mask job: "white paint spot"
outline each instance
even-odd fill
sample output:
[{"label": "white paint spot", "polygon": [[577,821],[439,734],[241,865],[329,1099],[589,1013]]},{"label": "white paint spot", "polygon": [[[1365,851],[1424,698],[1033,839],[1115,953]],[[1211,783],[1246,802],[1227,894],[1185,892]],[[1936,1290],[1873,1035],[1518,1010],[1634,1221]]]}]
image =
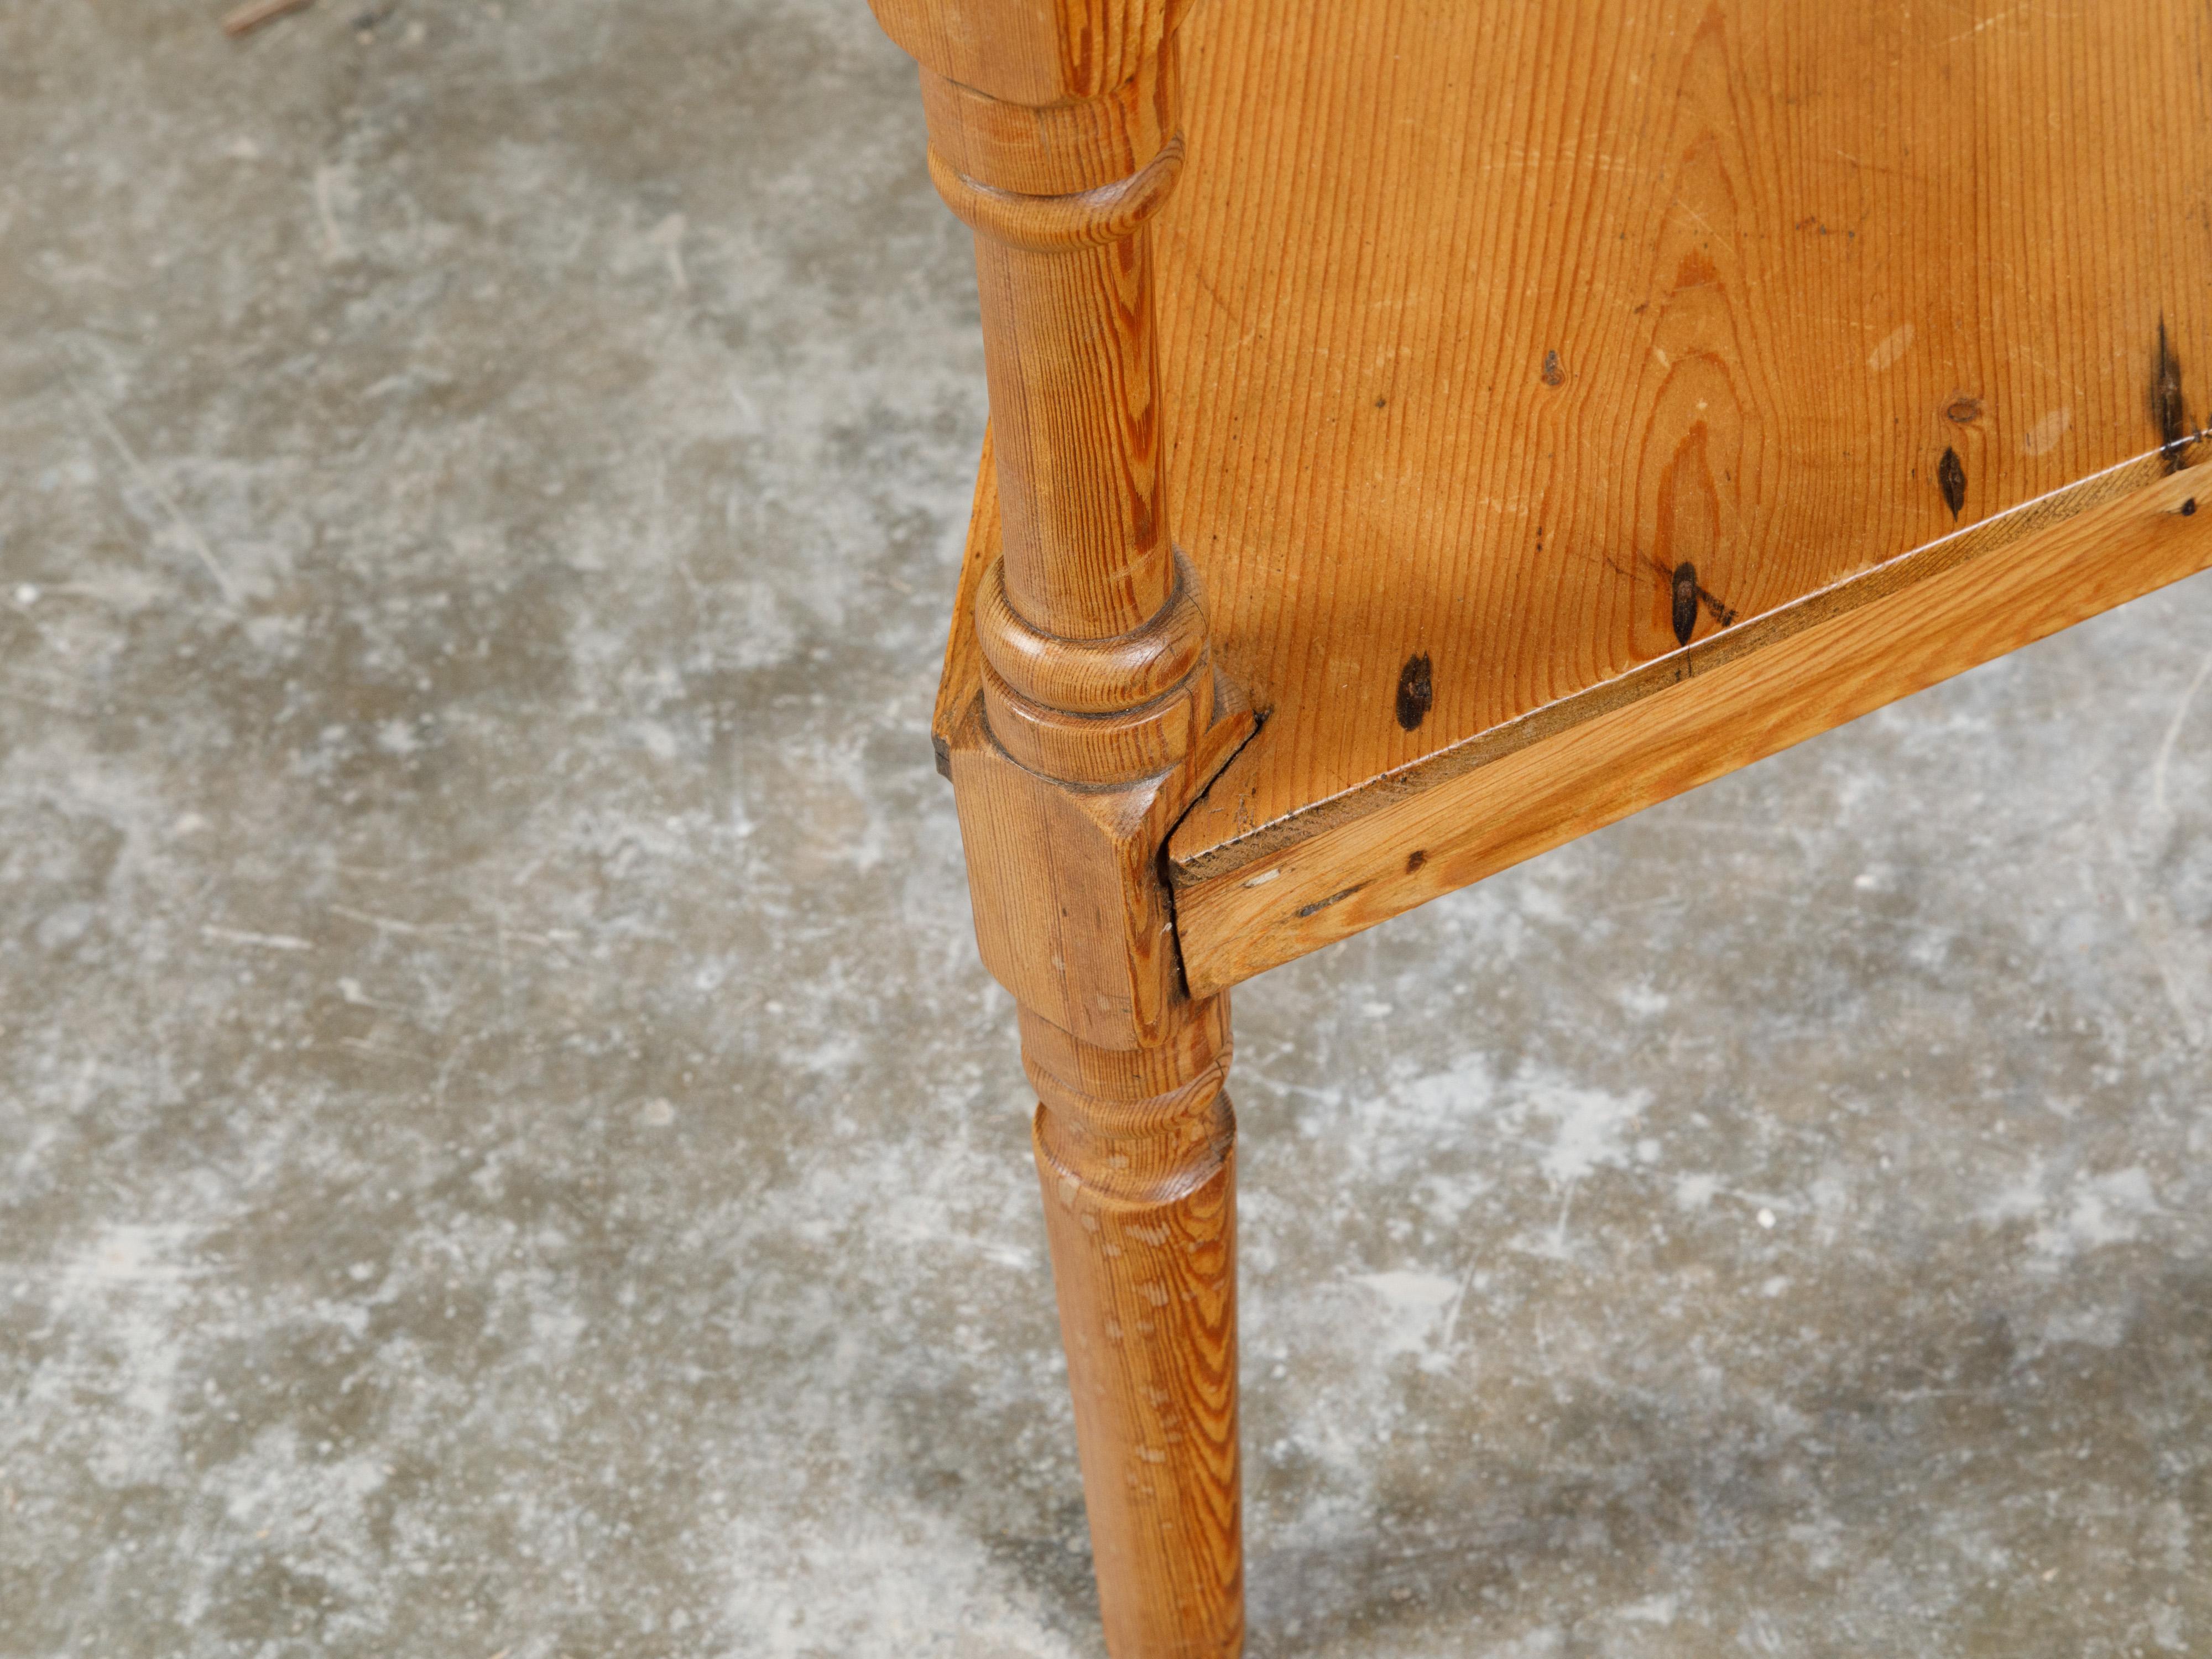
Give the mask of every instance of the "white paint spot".
[{"label": "white paint spot", "polygon": [[2070,407],[2061,407],[2043,414],[2022,437],[2021,447],[2023,453],[2032,456],[2046,453],[2057,446],[2070,427],[2071,415]]},{"label": "white paint spot", "polygon": [[1718,1191],[1718,1176],[1708,1172],[1682,1174],[1675,1181],[1674,1196],[1677,1207],[1686,1212],[1695,1212],[1706,1208]]},{"label": "white paint spot", "polygon": [[1580,1179],[1601,1165],[1619,1165],[1626,1160],[1624,1134],[1651,1099],[1647,1091],[1620,1097],[1600,1090],[1559,1085],[1532,1091],[1531,1104],[1556,1121],[1553,1143],[1540,1158],[1540,1165],[1550,1180],[1563,1184]]},{"label": "white paint spot", "polygon": [[1462,1280],[1416,1269],[1355,1276],[1352,1281],[1373,1294],[1380,1304],[1381,1321],[1368,1319],[1355,1322],[1357,1345],[1371,1358],[1381,1359],[1401,1354],[1417,1355],[1425,1371],[1446,1368],[1462,1290]]},{"label": "white paint spot", "polygon": [[1246,881],[1242,885],[1247,889],[1256,888],[1278,879],[1283,872],[1280,867],[1266,872]]},{"label": "white paint spot", "polygon": [[2154,1607],[2151,1616],[2153,1638],[2162,1650],[2173,1652],[2185,1652],[2186,1645],[2181,1608],[2172,1604],[2160,1604]]},{"label": "white paint spot", "polygon": [[[793,1455],[793,1471],[763,1470],[741,1494],[721,1536],[704,1541],[713,1559],[740,1564],[722,1597],[719,1647],[755,1659],[819,1659],[819,1656],[939,1652],[996,1659],[1067,1651],[1057,1611],[1016,1566],[999,1559],[958,1519],[911,1498],[893,1496],[871,1505],[823,1497],[816,1465]],[[558,1650],[530,1646],[516,1651],[550,1655]],[[938,1631],[958,1633],[938,1641]]]},{"label": "white paint spot", "polygon": [[134,1285],[173,1283],[191,1276],[194,1270],[166,1260],[184,1251],[187,1230],[177,1225],[123,1224],[102,1227],[96,1243],[66,1263],[62,1274],[63,1284],[75,1291],[94,1285]]},{"label": "white paint spot", "polygon": [[656,1097],[645,1102],[639,1112],[640,1121],[647,1127],[657,1128],[668,1127],[675,1121],[676,1111],[672,1103],[665,1098]]},{"label": "white paint spot", "polygon": [[216,942],[235,944],[288,951],[307,951],[313,948],[311,941],[295,936],[232,929],[212,925],[204,925],[200,930],[203,937]]},{"label": "white paint spot", "polygon": [[35,604],[40,597],[40,591],[35,584],[25,583],[18,586],[14,592],[17,603],[27,607]]},{"label": "white paint spot", "polygon": [[1675,1595],[1669,1594],[1650,1596],[1617,1609],[1615,1615],[1620,1619],[1669,1626],[1675,1620],[1677,1606]]},{"label": "white paint spot", "polygon": [[43,951],[58,951],[74,944],[89,930],[96,913],[91,905],[80,902],[58,905],[40,921],[33,935]]},{"label": "white paint spot", "polygon": [[2060,1311],[2044,1322],[2040,1340],[2045,1347],[2064,1344],[2077,1344],[2107,1351],[2116,1348],[2126,1334],[2129,1309],[2109,1305],[2082,1310]]},{"label": "white paint spot", "polygon": [[2033,1159],[2022,1171],[1998,1189],[1975,1210],[1977,1218],[1991,1224],[2037,1216],[2044,1211],[2045,1164],[2040,1158]]},{"label": "white paint spot", "polygon": [[1357,1276],[1354,1281],[1371,1290],[1393,1309],[1404,1311],[1429,1311],[1447,1306],[1459,1292],[1458,1280],[1419,1271],[1402,1270]]},{"label": "white paint spot", "polygon": [[1771,1230],[1777,1224],[1777,1218],[1775,1213],[1770,1207],[1761,1206],[1757,1212],[1756,1219],[1759,1227],[1765,1230]]},{"label": "white paint spot", "polygon": [[1893,331],[1879,343],[1867,360],[1869,372],[1881,373],[1895,364],[1911,346],[1916,334],[1913,325],[1907,323]]},{"label": "white paint spot", "polygon": [[2140,1237],[2143,1221],[2166,1213],[2155,1200],[2147,1171],[2138,1165],[2079,1182],[2074,1188],[2070,1206],[2063,1221],[2038,1229],[2033,1247],[2046,1263],[2053,1263],[2086,1250],[2134,1241]]}]

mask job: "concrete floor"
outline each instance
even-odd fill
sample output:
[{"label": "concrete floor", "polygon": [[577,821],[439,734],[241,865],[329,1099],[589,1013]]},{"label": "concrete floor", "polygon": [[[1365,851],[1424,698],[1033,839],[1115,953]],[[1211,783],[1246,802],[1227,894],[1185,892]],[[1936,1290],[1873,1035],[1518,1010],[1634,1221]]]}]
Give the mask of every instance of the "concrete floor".
[{"label": "concrete floor", "polygon": [[[1022,1659],[1101,1655],[1008,1005],[975,963],[949,793],[933,773],[925,721],[984,405],[965,238],[927,188],[911,72],[853,0],[323,4],[233,45],[210,0],[24,0],[0,17],[0,1655]],[[2115,1656],[2212,1650],[2212,583],[2199,578],[1255,983],[1239,994],[1252,1653],[1334,1659],[1704,1656]]]}]

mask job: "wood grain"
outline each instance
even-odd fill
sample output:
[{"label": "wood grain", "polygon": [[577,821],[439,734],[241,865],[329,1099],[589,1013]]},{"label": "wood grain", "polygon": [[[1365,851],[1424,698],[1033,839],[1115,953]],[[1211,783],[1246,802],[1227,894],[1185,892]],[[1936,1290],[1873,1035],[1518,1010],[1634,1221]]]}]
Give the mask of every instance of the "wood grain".
[{"label": "wood grain", "polygon": [[2212,341],[2212,15],[2174,0],[2087,6],[1809,4],[1773,0],[1417,0],[1335,7],[1300,0],[1214,0],[1179,34],[1188,159],[1177,194],[1153,225],[1169,476],[1177,536],[1205,577],[1215,653],[1251,696],[1266,724],[1172,839],[1178,884],[1271,857],[1361,812],[1396,809],[1402,769],[1711,634],[2186,434],[2202,412]]},{"label": "wood grain", "polygon": [[2177,0],[2071,8],[1743,0],[1212,1],[1180,30],[1170,0],[873,0],[887,30],[921,61],[933,178],[975,234],[993,421],[934,730],[957,793],[983,958],[1018,1000],[1104,1615],[1115,1659],[1227,1659],[1243,1632],[1236,1436],[1233,1154],[1224,986],[2192,570],[2212,556],[2189,473],[2212,301],[2201,272],[2212,246],[2212,15]]},{"label": "wood grain", "polygon": [[1233,1659],[1243,1637],[1236,1324],[1234,1118],[1221,1085],[1230,1056],[1227,998],[1180,1005],[1170,1039],[1149,1051],[1097,1050],[1030,1016],[1024,1018],[1024,1060],[1040,1096],[1033,1141],[1042,1188],[1108,1648],[1115,1659]]},{"label": "wood grain", "polygon": [[975,690],[949,729],[948,746],[980,954],[1021,1006],[1023,1059],[1040,1098],[1033,1136],[1073,1399],[1100,1604],[1113,1659],[1236,1659],[1243,1626],[1237,1419],[1233,1118],[1221,1085],[1229,1055],[1227,998],[1194,1001],[1184,989],[1159,854],[1169,828],[1253,726],[1232,687],[1218,686],[1214,720],[1181,764],[1150,778],[1075,788],[1024,767],[994,738],[986,696]]},{"label": "wood grain", "polygon": [[1164,472],[1151,223],[1173,195],[1184,165],[1169,7],[1149,0],[876,0],[884,27],[921,59],[933,181],[974,236],[993,417],[933,734],[956,795],[980,954],[1020,1006],[1024,1063],[1039,1092],[1033,1139],[1068,1360],[1103,1619],[1114,1659],[1234,1659],[1243,1638],[1236,1365],[1233,1118],[1222,1085],[1229,1052],[1226,999],[1191,1000],[1182,984],[1160,854],[1169,830],[1255,726],[1249,706],[1213,662],[1195,572],[1173,543]]},{"label": "wood grain", "polygon": [[994,99],[1027,106],[1045,106],[1109,95],[1142,71],[1173,27],[1180,6],[1167,0],[870,0],[879,27],[927,70]]},{"label": "wood grain", "polygon": [[981,661],[974,620],[975,605],[984,578],[998,557],[1000,534],[994,448],[988,425],[983,441],[945,654],[931,720],[931,740],[938,772],[950,781],[951,736],[955,726],[980,692]]},{"label": "wood grain", "polygon": [[1147,1048],[1168,1040],[1185,993],[1159,852],[1165,836],[1204,781],[1251,732],[1251,716],[1229,686],[1218,686],[1216,717],[1183,765],[1153,777],[1075,789],[1026,768],[994,739],[983,697],[975,697],[951,730],[949,762],[967,865],[978,950],[986,966],[1022,1006],[1102,1048]]},{"label": "wood grain", "polygon": [[2168,472],[2170,457],[2156,452],[1982,527],[1939,542],[1480,738],[1376,790],[1376,805],[1259,862],[1178,886],[1175,909],[1186,975],[1194,994],[1206,994],[1331,942],[2212,564],[2212,473]]}]

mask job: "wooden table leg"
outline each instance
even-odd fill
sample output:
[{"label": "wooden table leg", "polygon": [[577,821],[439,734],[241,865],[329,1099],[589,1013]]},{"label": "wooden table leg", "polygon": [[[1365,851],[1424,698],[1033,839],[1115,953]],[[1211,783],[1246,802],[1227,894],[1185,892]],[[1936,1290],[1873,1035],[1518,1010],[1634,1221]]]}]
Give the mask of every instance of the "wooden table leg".
[{"label": "wooden table leg", "polygon": [[1166,0],[873,0],[879,21],[921,64],[933,180],[974,234],[991,402],[998,554],[975,591],[976,686],[940,735],[958,809],[982,958],[1021,1006],[1024,1060],[1041,1099],[1035,1129],[1108,1644],[1115,1659],[1234,1659],[1243,1636],[1234,1311],[1233,1123],[1221,1085],[1229,1048],[1226,998],[1194,1003],[1185,990],[1160,855],[1173,825],[1253,727],[1251,715],[1214,666],[1194,572],[1174,546],[1166,495],[1149,222],[1172,193],[1184,160]]},{"label": "wooden table leg", "polygon": [[1073,1400],[1098,1588],[1109,1650],[1119,1659],[1223,1659],[1242,1650],[1243,1625],[1235,1294],[1234,1120],[1222,1084],[1229,1052],[1227,997],[1193,1006],[1170,1045],[1133,1052],[1095,1048],[1039,1020],[1024,1020],[1024,1060],[1041,1097],[1033,1133]]},{"label": "wooden table leg", "polygon": [[1029,769],[996,742],[988,690],[954,726],[948,748],[983,959],[1020,1003],[1024,1062],[1040,1100],[1033,1132],[1073,1392],[1101,1606],[1113,1659],[1235,1659],[1243,1635],[1236,1373],[1233,1121],[1223,1085],[1230,1050],[1228,998],[1194,1001],[1182,993],[1158,851],[1190,788],[1251,729],[1250,715],[1233,705],[1206,726],[1195,750],[1167,772],[1114,786],[1074,789]]}]

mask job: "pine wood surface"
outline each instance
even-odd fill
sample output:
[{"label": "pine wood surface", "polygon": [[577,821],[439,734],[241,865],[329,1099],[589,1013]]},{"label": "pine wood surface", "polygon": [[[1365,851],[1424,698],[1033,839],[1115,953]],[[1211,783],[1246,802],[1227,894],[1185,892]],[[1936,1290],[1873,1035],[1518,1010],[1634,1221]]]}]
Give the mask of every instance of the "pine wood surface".
[{"label": "pine wood surface", "polygon": [[980,955],[1020,1006],[1024,1062],[1039,1095],[1034,1139],[1066,1346],[1103,1624],[1115,1659],[1235,1659],[1243,1629],[1237,1413],[1233,1117],[1222,1086],[1230,1047],[1227,999],[1191,1000],[1182,984],[1161,853],[1168,831],[1255,726],[1249,705],[1212,658],[1194,569],[1176,547],[1165,489],[1152,228],[1183,170],[1176,51],[1166,0],[875,0],[885,28],[920,59],[932,179],[949,207],[972,228],[993,419],[936,726],[939,758],[955,789]]},{"label": "pine wood surface", "polygon": [[1034,1133],[1106,1638],[1115,1659],[1232,1659],[1243,1633],[1236,1326],[1234,1119],[1222,1086],[1230,1056],[1228,999],[1180,1004],[1166,1042],[1137,1057],[1088,1046],[1024,1009],[1024,1062],[1041,1098]]},{"label": "pine wood surface", "polygon": [[[1152,224],[1174,532],[1201,571],[1215,651],[1266,722],[1172,837],[1171,878],[1218,931],[1259,913],[1212,906],[1228,879],[1376,811],[1401,812],[1416,763],[2000,512],[2195,434],[2212,326],[2206,12],[2162,0],[2077,7],[1587,0],[1544,6],[1465,0],[1328,6],[1314,0],[1204,0],[1179,34],[1188,157],[1179,192]],[[1246,972],[1389,912],[1377,897],[1212,973]],[[1419,897],[1487,863],[1437,860]]]},{"label": "pine wood surface", "polygon": [[921,60],[933,179],[974,233],[993,414],[934,730],[957,797],[981,956],[1018,1003],[1107,1640],[1116,1659],[1232,1659],[1243,1635],[1227,985],[2212,562],[2211,513],[2197,514],[2189,371],[2208,343],[2205,17],[2164,0],[2071,9],[1478,0],[1208,0],[1178,35],[1170,0],[874,0],[886,28]]},{"label": "pine wood surface", "polygon": [[1173,27],[1185,0],[870,0],[879,27],[925,68],[990,97],[1020,106],[1046,106],[1106,95],[1140,73]]},{"label": "pine wood surface", "polygon": [[1335,940],[2212,564],[2212,471],[2167,473],[2167,457],[2156,453],[1920,550],[1519,720],[1437,757],[1373,811],[1346,819],[1258,862],[1176,888],[1176,916],[1188,985],[1202,996]]}]

